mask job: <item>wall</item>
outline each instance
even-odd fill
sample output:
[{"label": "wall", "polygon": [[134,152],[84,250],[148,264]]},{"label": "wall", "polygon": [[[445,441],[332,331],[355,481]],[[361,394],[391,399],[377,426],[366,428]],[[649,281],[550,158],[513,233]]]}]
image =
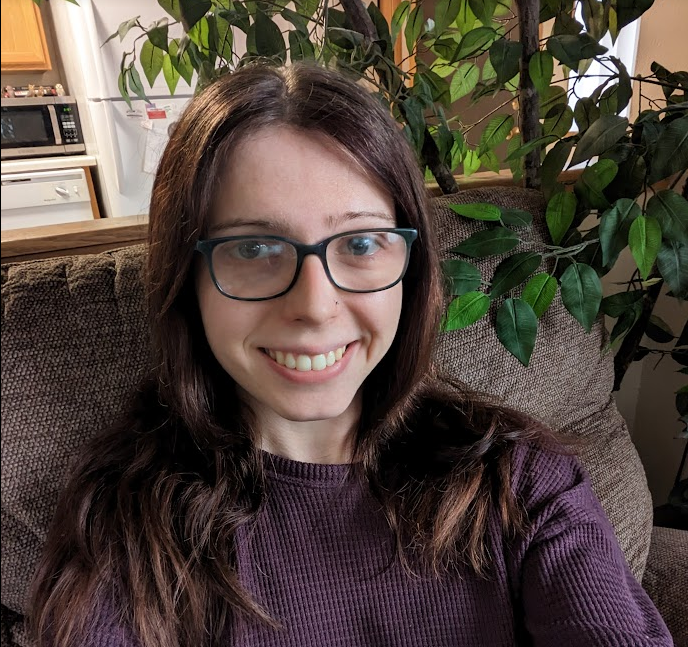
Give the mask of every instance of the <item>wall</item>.
[{"label": "wall", "polygon": [[[656,505],[666,504],[686,441],[675,438],[684,426],[678,421],[674,401],[674,392],[688,380],[676,372],[680,366],[670,358],[665,358],[656,369],[657,357],[648,356],[642,362],[634,364],[617,396],[617,404],[629,423],[633,439],[644,463],[650,488]],[[685,29],[688,24],[688,2],[684,0],[655,0],[654,5],[641,19],[636,68],[636,74],[649,75],[651,62],[656,61],[671,70],[688,70],[688,52]],[[679,304],[676,299],[660,297],[655,312],[669,324],[675,334],[679,334],[688,317],[688,303]],[[661,87],[643,83],[642,93],[649,98],[662,98]],[[647,100],[639,101],[637,82],[632,107],[634,115],[647,106]],[[633,259],[626,258],[629,268]],[[684,479],[687,475],[688,469],[684,469]]]},{"label": "wall", "polygon": [[[8,85],[20,87],[33,84],[37,87],[43,85],[55,85],[60,82],[68,94],[68,88],[60,55],[56,42],[55,31],[49,2],[43,0],[40,8],[52,69],[45,71],[23,71],[13,72],[3,71],[0,76],[0,86],[4,88]],[[62,2],[67,0],[56,0]]]}]

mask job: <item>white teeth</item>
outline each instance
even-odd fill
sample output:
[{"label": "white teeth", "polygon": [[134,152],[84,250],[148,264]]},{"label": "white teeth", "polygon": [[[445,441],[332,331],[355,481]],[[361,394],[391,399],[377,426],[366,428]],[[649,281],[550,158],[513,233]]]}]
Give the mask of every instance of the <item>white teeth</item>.
[{"label": "white teeth", "polygon": [[312,362],[310,357],[306,355],[298,355],[296,359],[296,370],[305,372],[311,370],[311,366]]},{"label": "white teeth", "polygon": [[323,354],[311,356],[301,354],[297,355],[288,352],[280,351],[274,351],[270,349],[266,349],[267,354],[280,365],[303,372],[314,371],[321,371],[328,367],[333,365],[338,361],[342,359],[347,347],[345,346]]}]

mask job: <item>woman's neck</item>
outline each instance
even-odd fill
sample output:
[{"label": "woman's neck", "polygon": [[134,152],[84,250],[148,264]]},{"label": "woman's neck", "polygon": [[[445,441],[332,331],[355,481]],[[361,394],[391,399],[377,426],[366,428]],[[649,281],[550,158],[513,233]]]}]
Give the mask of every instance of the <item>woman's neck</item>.
[{"label": "woman's neck", "polygon": [[256,403],[249,403],[254,414],[261,447],[264,451],[293,460],[302,462],[328,464],[343,464],[352,462],[354,441],[361,414],[361,398],[359,393],[349,407],[337,418],[322,420],[294,421],[284,419],[271,410],[262,408]]}]

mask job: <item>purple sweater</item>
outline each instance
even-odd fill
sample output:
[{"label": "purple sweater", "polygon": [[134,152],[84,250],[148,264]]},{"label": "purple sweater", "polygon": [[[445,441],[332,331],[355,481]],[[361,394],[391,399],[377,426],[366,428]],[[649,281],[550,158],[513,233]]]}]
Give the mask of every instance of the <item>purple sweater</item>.
[{"label": "purple sweater", "polygon": [[[379,506],[364,487],[347,478],[347,466],[302,463],[266,454],[269,490],[265,507],[256,522],[237,535],[238,560],[241,580],[250,593],[283,623],[284,630],[273,630],[253,622],[239,621],[229,629],[226,644],[247,647],[501,647],[533,645],[539,647],[664,647],[674,644],[660,616],[626,564],[610,524],[590,486],[589,480],[577,459],[521,445],[514,454],[514,487],[526,506],[532,527],[526,536],[508,545],[501,539],[495,515],[491,520],[489,541],[494,573],[488,581],[467,572],[441,581],[409,577],[392,554],[392,537]],[[116,626],[112,617],[105,613],[93,627],[98,647],[131,647],[137,644],[125,628]]]}]

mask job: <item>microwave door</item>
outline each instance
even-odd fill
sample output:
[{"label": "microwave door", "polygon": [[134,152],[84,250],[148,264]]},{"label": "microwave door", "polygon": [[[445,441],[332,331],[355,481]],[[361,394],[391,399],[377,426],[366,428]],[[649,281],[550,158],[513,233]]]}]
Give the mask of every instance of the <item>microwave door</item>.
[{"label": "microwave door", "polygon": [[13,106],[9,108],[3,107],[1,116],[2,154],[3,159],[44,155],[65,154],[65,148],[63,144],[57,117],[54,105],[41,106]]}]

